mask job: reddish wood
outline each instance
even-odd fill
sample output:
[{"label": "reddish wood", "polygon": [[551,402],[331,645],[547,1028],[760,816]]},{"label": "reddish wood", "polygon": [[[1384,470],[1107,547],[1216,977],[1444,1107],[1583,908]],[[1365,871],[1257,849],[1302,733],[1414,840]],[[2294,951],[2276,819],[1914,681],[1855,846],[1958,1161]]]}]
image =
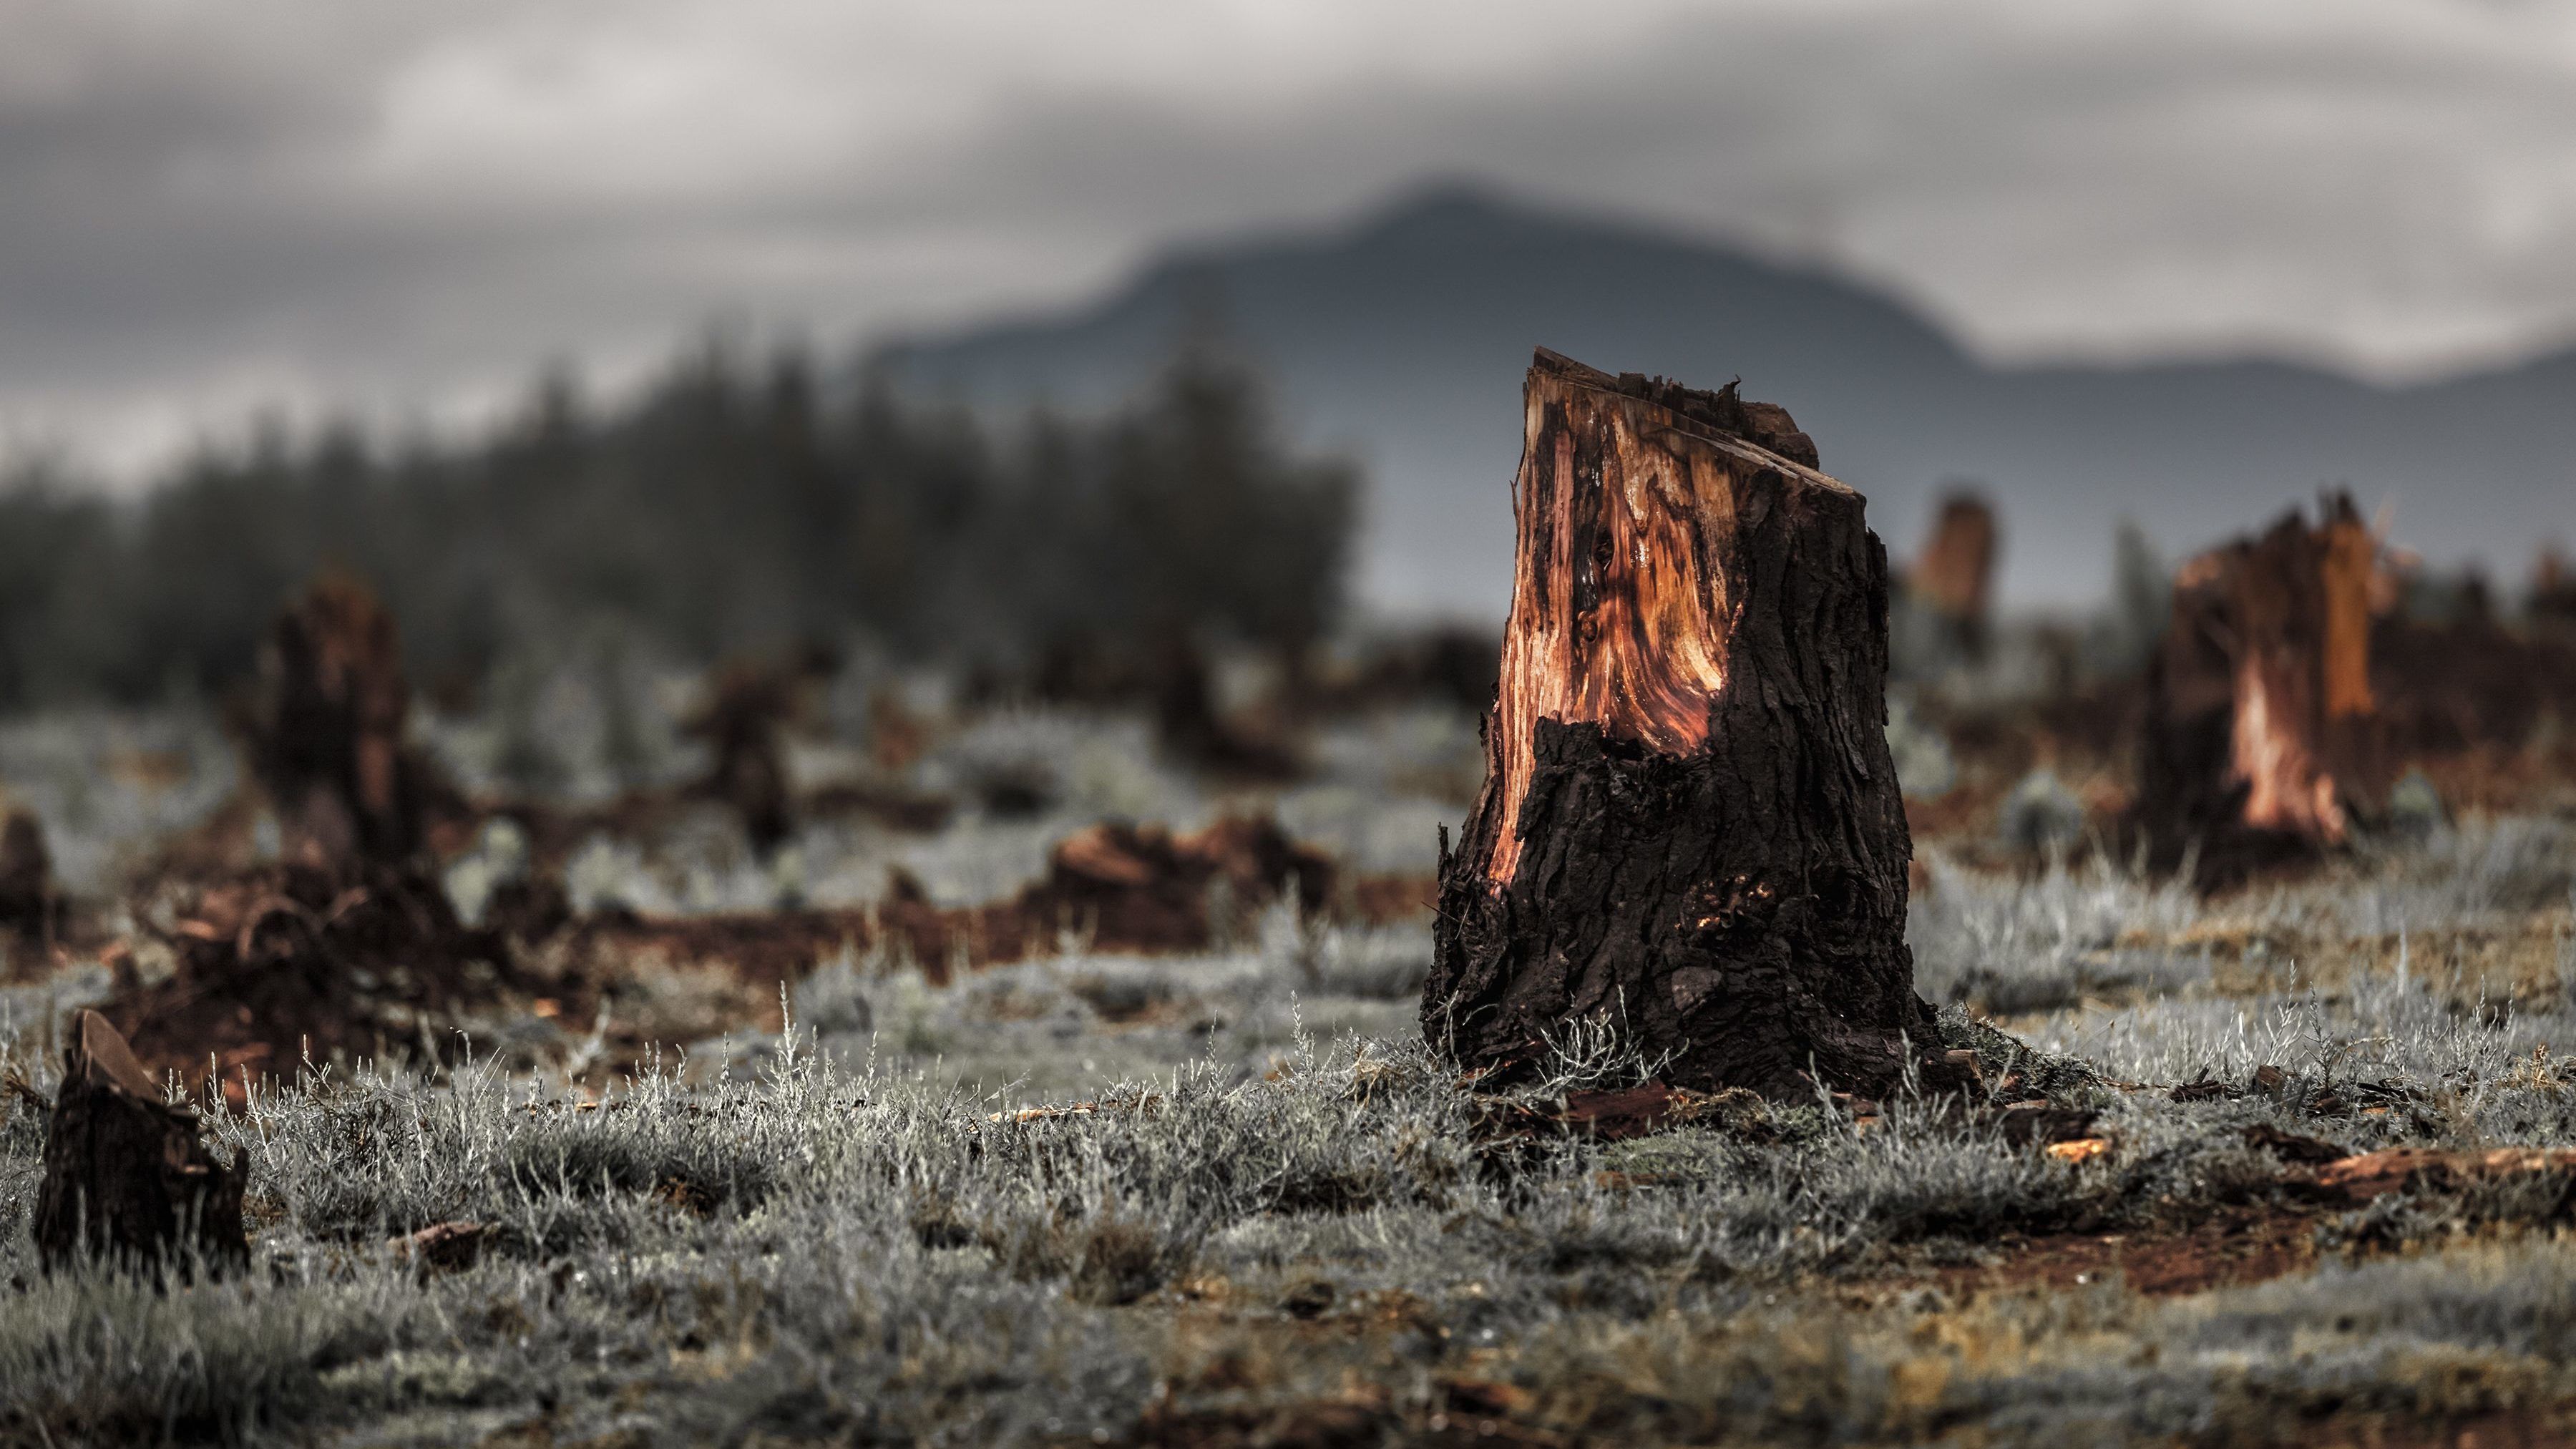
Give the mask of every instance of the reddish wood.
[{"label": "reddish wood", "polygon": [[2000,535],[1991,506],[1978,494],[1961,492],[1944,498],[1931,537],[1908,578],[1909,591],[1934,614],[1971,658],[1982,656],[1990,636],[1990,591]]},{"label": "reddish wood", "polygon": [[1915,995],[1904,931],[1910,841],[1885,733],[1887,562],[1857,493],[1815,469],[1814,445],[1779,408],[1634,376],[1610,377],[1542,349],[1525,383],[1525,450],[1515,489],[1516,575],[1496,708],[1487,725],[1488,776],[1456,850],[1444,849],[1434,965],[1421,1010],[1426,1036],[1469,1066],[1500,1067],[1543,1055],[1545,1037],[1580,1019],[1611,1016],[1678,1086],[1805,1094],[1811,1068],[1835,1084],[1880,1093],[1900,1080],[1909,1037],[1928,1080],[1946,1080],[1928,1009]]},{"label": "reddish wood", "polygon": [[2150,834],[2168,860],[2197,845],[2206,869],[2226,873],[2246,864],[2338,844],[2346,838],[2354,809],[2368,809],[2385,789],[2386,755],[2371,667],[2372,604],[2378,546],[2346,495],[2335,495],[2314,528],[2294,509],[2258,539],[2240,540],[2187,562],[2176,576],[2171,624],[2151,666],[2140,806]]}]

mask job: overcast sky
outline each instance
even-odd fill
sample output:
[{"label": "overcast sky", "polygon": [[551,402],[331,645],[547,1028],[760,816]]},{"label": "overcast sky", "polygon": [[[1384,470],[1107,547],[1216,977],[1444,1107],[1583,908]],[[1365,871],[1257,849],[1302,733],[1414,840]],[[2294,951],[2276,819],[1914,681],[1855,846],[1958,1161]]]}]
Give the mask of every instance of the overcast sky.
[{"label": "overcast sky", "polygon": [[1480,178],[1532,199],[1612,208],[1835,263],[1901,289],[1983,350],[2010,357],[2274,350],[2409,376],[2576,338],[2576,4],[2549,0],[1942,0],[1752,0],[1734,4],[1151,0],[867,3],[863,0],[12,0],[0,9],[0,436],[125,470],[265,408],[355,407],[380,420],[455,414],[516,392],[548,358],[616,379],[715,319],[840,346],[889,329],[1084,297],[1174,239],[1344,218],[1427,176]]}]

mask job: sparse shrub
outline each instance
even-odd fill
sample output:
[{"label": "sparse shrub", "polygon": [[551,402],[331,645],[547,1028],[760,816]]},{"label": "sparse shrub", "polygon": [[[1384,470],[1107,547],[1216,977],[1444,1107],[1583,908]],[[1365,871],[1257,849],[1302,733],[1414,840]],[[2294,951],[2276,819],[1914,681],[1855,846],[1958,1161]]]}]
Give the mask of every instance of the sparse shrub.
[{"label": "sparse shrub", "polygon": [[2086,822],[2084,806],[2050,769],[2034,769],[2013,787],[2000,806],[1997,825],[1997,840],[2007,849],[2034,855],[2059,855],[2082,841]]},{"label": "sparse shrub", "polygon": [[792,985],[792,1024],[820,1038],[869,1036],[875,1019],[855,949],[847,946]]}]

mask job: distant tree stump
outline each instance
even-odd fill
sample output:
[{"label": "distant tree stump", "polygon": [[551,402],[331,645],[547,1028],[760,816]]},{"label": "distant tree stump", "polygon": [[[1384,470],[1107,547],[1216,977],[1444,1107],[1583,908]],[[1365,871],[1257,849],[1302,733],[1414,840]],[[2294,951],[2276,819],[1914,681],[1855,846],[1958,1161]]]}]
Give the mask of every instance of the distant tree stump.
[{"label": "distant tree stump", "polygon": [[2387,771],[2371,668],[2372,598],[2377,545],[2347,495],[2335,495],[2313,529],[2295,509],[2256,540],[2240,540],[2192,559],[2176,574],[2170,626],[2149,670],[2141,815],[2159,858],[2170,863],[2196,847],[2205,881],[2214,884],[2255,866],[2315,853],[2346,839],[2353,811],[2375,801]]},{"label": "distant tree stump", "polygon": [[410,700],[392,617],[363,586],[345,578],[324,578],[276,621],[262,659],[261,684],[248,731],[253,770],[279,814],[289,858],[351,880],[370,867],[397,867],[413,861],[425,842],[426,768],[405,742]]},{"label": "distant tree stump", "polygon": [[1952,1086],[1904,939],[1910,840],[1885,732],[1888,578],[1884,549],[1865,524],[1862,497],[1816,469],[1815,447],[1780,408],[1629,375],[1613,378],[1541,349],[1525,382],[1525,448],[1516,484],[1517,566],[1496,708],[1486,725],[1488,774],[1456,849],[1443,844],[1434,965],[1421,1008],[1425,1036],[1466,1065],[1500,1068],[1540,1057],[1545,1035],[1605,1013],[1679,1085],[1797,1095],[1814,1090],[1811,1073],[1836,1086],[1878,1094],[1900,1081],[1909,1037],[1929,1085]]},{"label": "distant tree stump", "polygon": [[2555,545],[2543,548],[2536,561],[2526,612],[2532,622],[2544,629],[2563,632],[2576,631],[2576,568]]},{"label": "distant tree stump", "polygon": [[1992,508],[1980,495],[1962,490],[1943,499],[1931,539],[1907,579],[1908,593],[1937,621],[1945,646],[1973,662],[1984,659],[1991,638],[1990,595],[1998,544],[1998,529]]},{"label": "distant tree stump", "polygon": [[95,1011],[82,1012],[65,1058],[63,1082],[51,1115],[33,1231],[43,1261],[50,1270],[84,1257],[104,1256],[129,1266],[190,1272],[199,1263],[218,1272],[242,1266],[248,1257],[242,1214],[245,1167],[220,1165],[201,1142],[195,1112],[165,1104],[161,1091],[112,1026]]},{"label": "distant tree stump", "polygon": [[800,710],[802,682],[792,671],[740,660],[723,667],[714,678],[706,703],[684,726],[685,733],[706,741],[713,759],[700,789],[733,807],[754,850],[766,856],[788,841],[794,830],[793,802],[785,732]]},{"label": "distant tree stump", "polygon": [[32,812],[10,806],[0,799],[0,931],[14,931],[32,939],[42,939],[51,929],[55,898],[50,858],[40,821]]}]

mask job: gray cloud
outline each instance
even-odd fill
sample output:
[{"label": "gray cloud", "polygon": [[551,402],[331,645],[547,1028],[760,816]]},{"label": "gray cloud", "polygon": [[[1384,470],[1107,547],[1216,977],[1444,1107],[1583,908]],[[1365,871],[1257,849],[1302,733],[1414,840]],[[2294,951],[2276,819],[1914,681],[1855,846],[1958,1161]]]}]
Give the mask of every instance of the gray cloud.
[{"label": "gray cloud", "polygon": [[2402,374],[2549,344],[2576,330],[2576,8],[2382,0],[2070,7],[2040,0],[1802,0],[1593,13],[1540,5],[1046,5],[918,7],[907,16],[794,1],[498,0],[425,7],[238,1],[196,13],[143,0],[43,0],[0,21],[0,436],[51,439],[128,468],[258,405],[440,412],[488,403],[554,357],[617,376],[713,317],[833,339],[1079,295],[1172,238],[1334,217],[1429,174],[1480,176],[1532,196],[1641,214],[1844,265],[1912,295],[1980,348],[2017,356],[2271,348]]}]

